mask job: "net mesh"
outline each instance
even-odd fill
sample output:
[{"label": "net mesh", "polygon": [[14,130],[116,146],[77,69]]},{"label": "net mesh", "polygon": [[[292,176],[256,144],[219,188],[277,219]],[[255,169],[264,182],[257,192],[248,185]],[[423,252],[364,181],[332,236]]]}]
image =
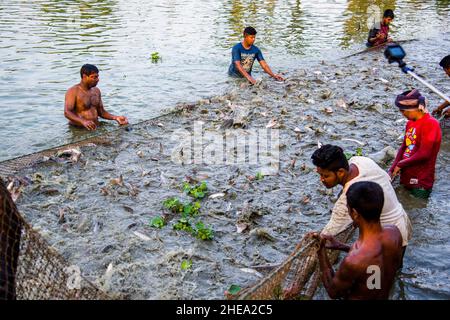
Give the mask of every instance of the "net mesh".
[{"label": "net mesh", "polygon": [[[291,254],[281,265],[267,275],[257,283],[240,291],[237,295],[228,295],[228,299],[245,300],[276,300],[281,299],[285,300],[292,299],[312,299],[320,283],[320,273],[317,254],[318,246],[317,240],[306,237],[304,237]],[[336,239],[345,243],[350,239],[354,232],[353,226],[349,226],[348,228],[335,237]],[[339,257],[339,252],[328,250],[328,256],[331,263],[335,264]]]},{"label": "net mesh", "polygon": [[0,298],[5,300],[24,299],[108,299],[112,298],[82,276],[70,272],[70,266],[58,252],[49,246],[45,239],[28,224],[19,213],[2,179],[0,178],[0,265]]},{"label": "net mesh", "polygon": [[[82,276],[75,277],[70,265],[57,251],[48,245],[44,238],[27,223],[18,211],[4,183],[0,177],[0,198],[1,202],[0,215],[0,299],[120,299],[120,294],[108,294]],[[311,299],[314,295],[320,281],[320,274],[317,257],[317,242],[311,239],[303,238],[289,257],[274,270],[270,272],[259,282],[242,290],[236,295],[229,295],[228,299]],[[56,156],[58,152],[91,144],[110,144],[121,131],[117,130],[106,134],[9,160],[0,162],[0,176],[6,177],[14,175],[21,170]],[[339,241],[346,242],[352,236],[354,229],[350,227],[336,237]],[[338,251],[329,252],[330,262],[335,263],[338,258]],[[181,106],[174,111],[182,112],[185,107]],[[140,125],[152,122],[153,119],[140,123]]]}]

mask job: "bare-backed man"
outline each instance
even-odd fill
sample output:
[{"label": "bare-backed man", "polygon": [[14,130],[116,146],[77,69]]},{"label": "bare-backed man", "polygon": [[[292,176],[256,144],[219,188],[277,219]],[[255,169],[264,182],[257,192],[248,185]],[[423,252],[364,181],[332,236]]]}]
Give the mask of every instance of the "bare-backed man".
[{"label": "bare-backed man", "polygon": [[[348,212],[353,222],[359,229],[359,238],[351,247],[339,242],[330,236],[315,234],[320,240],[319,261],[324,286],[331,298],[336,299],[360,299],[364,300],[375,299],[388,299],[393,285],[396,273],[402,262],[402,236],[398,228],[394,225],[381,225],[380,218],[384,202],[383,188],[375,182],[361,181],[351,185],[346,193],[348,206]],[[343,260],[336,273],[332,267],[325,250],[327,241],[330,242],[329,248],[346,251],[347,255]]]},{"label": "bare-backed man", "polygon": [[99,124],[98,117],[109,120],[116,120],[120,125],[124,125],[128,124],[128,119],[124,116],[116,116],[109,113],[105,110],[102,102],[100,90],[96,87],[99,81],[99,71],[97,67],[89,64],[84,64],[80,71],[81,79],[80,83],[70,88],[67,92],[65,98],[65,106],[64,115],[69,120],[69,124],[80,127],[83,127],[89,130],[96,130]]}]

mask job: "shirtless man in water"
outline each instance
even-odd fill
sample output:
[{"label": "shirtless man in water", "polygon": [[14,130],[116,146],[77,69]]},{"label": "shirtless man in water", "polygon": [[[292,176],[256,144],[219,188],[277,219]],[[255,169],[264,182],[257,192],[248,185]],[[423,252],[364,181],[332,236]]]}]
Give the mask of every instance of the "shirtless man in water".
[{"label": "shirtless man in water", "polygon": [[[383,189],[377,183],[365,181],[353,183],[346,193],[349,213],[354,223],[359,228],[359,238],[351,247],[337,241],[331,236],[318,234],[313,235],[320,240],[320,248],[318,254],[323,283],[331,299],[388,299],[398,269],[402,259],[402,237],[398,228],[393,225],[381,226],[380,217],[384,201]],[[326,248],[349,252],[335,273],[326,253]]]},{"label": "shirtless man in water", "polygon": [[65,106],[64,115],[69,120],[69,124],[80,127],[83,127],[89,130],[96,130],[99,124],[98,117],[109,120],[116,120],[120,125],[124,125],[128,124],[128,119],[124,116],[116,116],[109,113],[104,109],[101,97],[101,92],[96,86],[99,81],[99,71],[97,67],[89,64],[84,64],[80,71],[81,79],[80,83],[70,88],[67,92],[65,98]]}]

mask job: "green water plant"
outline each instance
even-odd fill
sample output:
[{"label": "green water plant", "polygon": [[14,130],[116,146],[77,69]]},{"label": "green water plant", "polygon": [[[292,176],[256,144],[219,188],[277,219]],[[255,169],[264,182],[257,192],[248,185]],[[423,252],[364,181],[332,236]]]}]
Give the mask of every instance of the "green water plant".
[{"label": "green water plant", "polygon": [[191,223],[188,218],[184,218],[184,217],[180,219],[179,219],[177,223],[174,224],[173,228],[174,230],[178,230],[185,231],[189,233],[191,233],[195,230],[192,227]]},{"label": "green water plant", "polygon": [[[197,219],[193,220],[195,218],[199,215],[201,207],[200,201],[183,203],[177,197],[172,197],[163,201],[163,206],[167,209],[176,214],[180,213],[181,217],[173,225],[173,229],[187,232],[193,236],[201,240],[212,240],[214,237],[214,232],[212,227],[208,227],[201,221]],[[187,182],[183,184],[183,191],[187,193],[190,196],[196,199],[203,199],[206,195],[208,188],[206,182],[202,181],[200,184],[192,185]],[[162,222],[154,218],[155,227],[159,227]]]},{"label": "green water plant", "polygon": [[193,217],[198,215],[200,210],[201,206],[200,202],[197,201],[193,203],[192,202],[186,203],[181,202],[178,198],[173,197],[167,199],[163,202],[163,206],[167,209],[171,211],[173,213],[181,213],[182,216],[186,218],[186,217],[191,216]]},{"label": "green water plant", "polygon": [[183,211],[182,213],[183,217],[191,216],[194,217],[198,215],[200,210],[201,206],[200,202],[197,201],[193,203],[184,204],[183,207]]},{"label": "green water plant", "polygon": [[181,264],[181,269],[184,271],[188,270],[192,268],[192,260],[183,260]]},{"label": "green water plant", "polygon": [[196,223],[195,228],[196,226],[195,233],[195,237],[202,240],[212,240],[214,237],[214,232],[211,227],[206,227],[203,222],[200,221]]},{"label": "green water plant", "polygon": [[160,54],[159,56],[159,52],[154,52],[152,53],[151,54],[151,59],[152,63],[158,63],[161,59]]},{"label": "green water plant", "polygon": [[208,189],[207,186],[206,182],[203,181],[198,185],[193,186],[188,183],[187,182],[183,184],[183,190],[190,196],[196,199],[203,199],[206,195]]},{"label": "green water plant", "polygon": [[358,147],[356,150],[355,155],[356,156],[363,156],[362,148]]},{"label": "green water plant", "polygon": [[239,293],[242,289],[239,285],[232,284],[228,289],[227,292],[228,293],[232,295],[235,295]]},{"label": "green water plant", "polygon": [[353,153],[351,152],[344,152],[345,157],[346,155],[346,157],[348,161],[351,157],[356,156],[364,156],[363,152],[361,147],[358,147]]},{"label": "green water plant", "polygon": [[161,216],[157,216],[153,218],[152,218],[150,222],[150,226],[153,227],[158,228],[162,228],[165,224],[165,220]]},{"label": "green water plant", "polygon": [[163,202],[163,206],[167,209],[174,213],[180,213],[184,211],[184,205],[178,198],[172,197],[167,199]]},{"label": "green water plant", "polygon": [[174,224],[173,229],[176,230],[184,231],[190,234],[196,238],[202,240],[212,240],[214,237],[214,232],[212,228],[210,227],[206,227],[204,223],[202,221],[198,221],[194,227],[191,222],[188,218],[183,217],[177,221],[178,222]]}]

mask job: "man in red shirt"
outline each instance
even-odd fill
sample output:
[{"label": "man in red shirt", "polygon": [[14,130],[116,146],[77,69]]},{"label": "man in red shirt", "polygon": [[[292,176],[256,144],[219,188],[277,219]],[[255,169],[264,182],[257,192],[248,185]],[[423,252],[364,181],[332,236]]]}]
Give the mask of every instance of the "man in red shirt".
[{"label": "man in red shirt", "polygon": [[430,115],[426,109],[426,102],[424,98],[417,89],[402,93],[397,97],[395,104],[399,108],[401,113],[409,120],[406,125],[404,140],[392,165],[389,171],[390,176],[394,179],[400,173],[400,183],[410,190],[415,197],[428,198],[431,192],[435,178],[435,166],[441,142],[441,129],[438,121]]}]

